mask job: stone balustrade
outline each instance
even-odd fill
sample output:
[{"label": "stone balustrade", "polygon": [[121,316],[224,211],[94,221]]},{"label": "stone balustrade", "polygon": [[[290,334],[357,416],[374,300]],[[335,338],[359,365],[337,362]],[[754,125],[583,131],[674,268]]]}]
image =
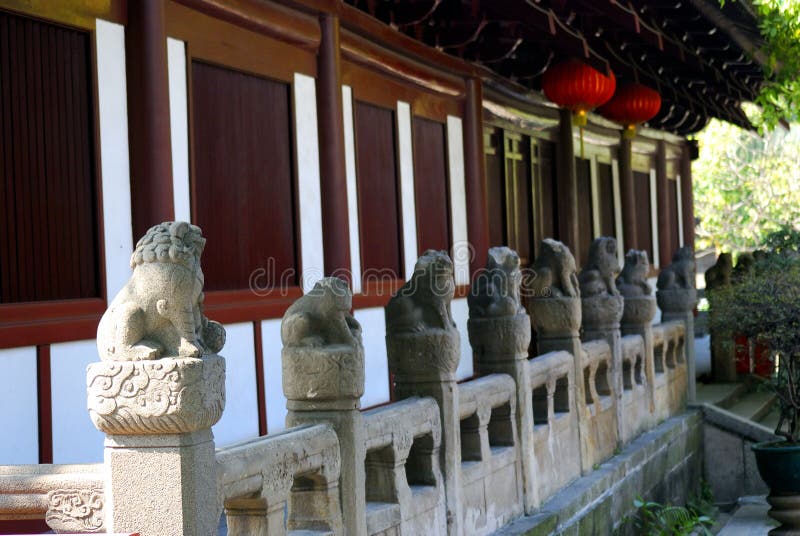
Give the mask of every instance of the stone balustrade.
[{"label": "stone balustrade", "polygon": [[[203,317],[197,288],[170,291],[173,298],[183,295],[194,312],[194,328],[182,331],[160,321],[152,335],[142,314],[169,314],[167,303],[138,310],[136,292],[150,287],[133,284],[121,309],[111,312],[118,329],[106,331],[100,347],[101,361],[88,367],[88,404],[96,426],[107,434],[105,464],[81,466],[0,466],[0,519],[45,518],[57,532],[139,531],[142,536],[213,535],[224,511],[228,534],[341,534],[354,535],[435,534],[462,535],[487,534],[525,514],[532,514],[572,481],[593,471],[619,449],[665,418],[683,411],[691,384],[689,343],[692,291],[664,284],[659,302],[672,314],[663,324],[651,326],[654,299],[635,293],[645,288],[629,270],[618,293],[608,273],[615,245],[603,238],[579,282],[592,296],[581,298],[571,255],[564,245],[549,240],[537,265],[541,275],[539,294],[528,302],[532,316],[521,306],[519,258],[507,248],[492,248],[486,278],[477,277],[470,296],[469,326],[456,326],[449,311],[454,288],[452,264],[443,252],[425,252],[408,284],[387,305],[387,353],[397,402],[366,411],[359,409],[365,381],[361,328],[351,314],[351,291],[341,280],[325,278],[286,312],[281,332],[283,385],[289,411],[286,431],[215,450],[210,428],[225,408],[223,330]],[[176,244],[180,273],[199,268],[200,235],[197,228],[164,224],[150,233]],[[457,384],[454,374],[461,356],[459,330],[467,328],[480,377]],[[159,278],[161,287],[186,281],[172,273],[148,272],[134,263],[142,278]],[[532,325],[537,331],[538,352],[528,355]],[[189,394],[184,398],[171,396],[177,389]]]},{"label": "stone balustrade", "polygon": [[338,487],[341,465],[338,439],[332,427],[326,423],[294,429],[219,449],[216,453],[217,478],[219,495],[226,517],[229,536],[245,536],[257,534],[282,535],[294,530],[316,530],[343,535],[342,518]]}]

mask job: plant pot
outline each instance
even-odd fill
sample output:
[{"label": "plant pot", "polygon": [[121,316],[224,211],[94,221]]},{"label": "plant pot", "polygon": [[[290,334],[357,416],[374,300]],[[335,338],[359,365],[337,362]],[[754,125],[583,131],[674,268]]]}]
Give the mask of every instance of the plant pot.
[{"label": "plant pot", "polygon": [[771,507],[769,513],[770,517],[780,522],[781,526],[770,531],[770,535],[800,534],[800,444],[787,444],[785,440],[774,441],[756,444],[752,446],[760,475],[770,489],[770,493],[767,499]]}]

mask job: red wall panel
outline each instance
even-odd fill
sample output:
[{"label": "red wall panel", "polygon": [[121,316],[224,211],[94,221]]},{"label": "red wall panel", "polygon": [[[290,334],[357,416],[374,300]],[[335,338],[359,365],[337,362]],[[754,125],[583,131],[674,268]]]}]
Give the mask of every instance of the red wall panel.
[{"label": "red wall panel", "polygon": [[450,250],[452,238],[450,223],[450,210],[447,167],[445,126],[441,123],[418,117],[414,117],[413,123],[414,175],[418,249],[420,253],[428,249]]}]

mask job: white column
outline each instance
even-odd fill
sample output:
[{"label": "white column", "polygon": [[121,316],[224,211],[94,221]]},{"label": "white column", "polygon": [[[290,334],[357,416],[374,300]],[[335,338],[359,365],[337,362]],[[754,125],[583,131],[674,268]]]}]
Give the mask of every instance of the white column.
[{"label": "white column", "polygon": [[402,227],[405,279],[410,279],[412,273],[419,254],[417,243],[417,230],[415,200],[413,148],[410,104],[398,100],[397,109],[398,155],[400,179]]},{"label": "white column", "polygon": [[352,89],[344,84],[342,88],[344,137],[345,147],[345,162],[349,233],[351,269],[353,294],[361,293],[362,283],[360,244],[359,213],[355,145],[355,139],[353,117]]},{"label": "white column", "polygon": [[464,161],[462,120],[454,116],[447,116],[447,123],[448,165],[449,169],[451,218],[453,245],[452,255],[455,269],[455,281],[457,285],[469,284],[470,280],[469,264],[471,259],[471,247],[468,241]]},{"label": "white column", "polygon": [[189,156],[188,109],[186,69],[187,69],[185,42],[167,37],[168,76],[169,84],[170,116],[170,124],[172,156],[174,210],[176,221],[191,221]]},{"label": "white column", "polygon": [[656,170],[651,168],[649,173],[650,185],[650,205],[651,223],[653,250],[653,266],[657,268],[660,266],[659,238],[658,227],[658,210],[656,184]]},{"label": "white column", "polygon": [[618,259],[621,265],[624,265],[625,246],[623,228],[621,201],[621,197],[619,171],[619,161],[616,159],[612,159],[612,184],[615,222],[615,227],[618,249]]}]

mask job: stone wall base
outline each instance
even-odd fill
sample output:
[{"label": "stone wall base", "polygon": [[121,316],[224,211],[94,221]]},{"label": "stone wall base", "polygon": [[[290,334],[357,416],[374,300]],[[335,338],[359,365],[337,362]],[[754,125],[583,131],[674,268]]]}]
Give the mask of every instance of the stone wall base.
[{"label": "stone wall base", "polygon": [[691,494],[699,489],[703,463],[703,425],[700,411],[692,411],[669,419],[654,429],[640,436],[629,444],[617,455],[600,465],[598,469],[568,485],[544,503],[537,514],[521,518],[495,532],[499,536],[566,534],[611,534],[627,515],[634,511],[634,499],[638,496],[659,502],[684,505]]}]

